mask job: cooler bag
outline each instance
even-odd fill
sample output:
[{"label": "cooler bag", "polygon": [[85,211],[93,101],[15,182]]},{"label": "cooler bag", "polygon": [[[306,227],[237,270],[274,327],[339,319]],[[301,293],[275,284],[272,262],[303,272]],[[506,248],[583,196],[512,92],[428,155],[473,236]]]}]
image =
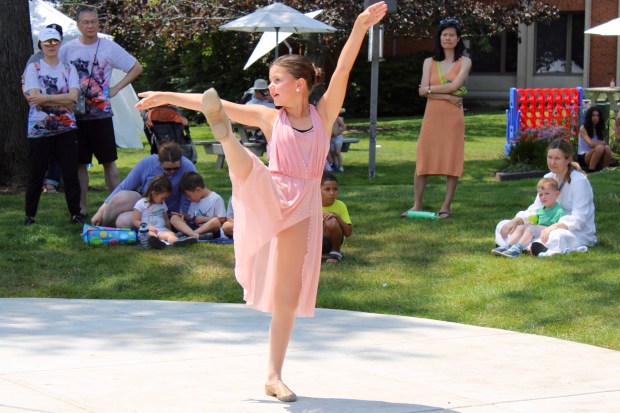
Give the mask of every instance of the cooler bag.
[{"label": "cooler bag", "polygon": [[135,244],[137,241],[136,233],[133,229],[127,228],[117,228],[111,227],[95,226],[84,224],[82,235],[83,242],[90,245],[106,245],[129,244]]}]

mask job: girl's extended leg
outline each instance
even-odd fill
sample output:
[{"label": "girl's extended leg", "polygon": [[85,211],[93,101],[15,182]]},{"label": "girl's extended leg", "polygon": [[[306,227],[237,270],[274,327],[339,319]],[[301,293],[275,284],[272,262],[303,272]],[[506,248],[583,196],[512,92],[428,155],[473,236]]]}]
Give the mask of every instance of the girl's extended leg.
[{"label": "girl's extended leg", "polygon": [[304,257],[306,252],[309,227],[309,218],[283,231],[277,236],[277,250],[275,256],[275,270],[274,305],[269,335],[269,357],[266,387],[267,394],[275,396],[284,401],[294,401],[297,397],[282,382],[282,368],[293,327],[301,289],[301,275]]},{"label": "girl's extended leg", "polygon": [[233,133],[230,122],[223,108],[219,97],[215,89],[212,88],[204,92],[202,100],[202,110],[212,130],[215,139],[221,143],[230,169],[239,179],[245,180],[251,171],[253,164],[252,159],[240,142],[236,139]]}]

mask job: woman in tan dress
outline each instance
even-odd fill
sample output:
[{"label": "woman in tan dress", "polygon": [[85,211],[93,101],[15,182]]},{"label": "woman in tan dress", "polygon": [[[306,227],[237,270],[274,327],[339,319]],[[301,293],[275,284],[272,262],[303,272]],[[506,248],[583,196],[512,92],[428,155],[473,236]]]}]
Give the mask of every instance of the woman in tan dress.
[{"label": "woman in tan dress", "polygon": [[[446,176],[446,192],[444,201],[438,213],[439,218],[449,218],[451,213],[451,205],[458,181],[463,172],[464,156],[464,118],[461,88],[466,80],[471,67],[471,60],[463,55],[465,47],[461,37],[461,29],[458,19],[446,19],[441,21],[435,40],[435,56],[426,59],[423,66],[423,73],[419,90],[420,96],[428,98],[420,134],[416,148],[416,169],[414,177],[414,204],[411,210],[420,211],[423,206],[423,197],[428,175]],[[406,210],[402,216],[408,215]]]}]

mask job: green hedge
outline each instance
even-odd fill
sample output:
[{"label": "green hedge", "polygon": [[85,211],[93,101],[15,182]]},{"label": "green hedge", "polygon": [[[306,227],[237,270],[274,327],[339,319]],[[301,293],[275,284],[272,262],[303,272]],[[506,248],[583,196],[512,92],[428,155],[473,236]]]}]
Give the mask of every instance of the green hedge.
[{"label": "green hedge", "polygon": [[[427,54],[418,53],[403,57],[393,57],[385,58],[379,65],[378,116],[384,117],[399,116],[410,116],[423,114],[425,105],[425,99],[421,98],[418,92],[422,71],[423,61]],[[370,93],[371,63],[367,61],[367,55],[361,51],[350,77],[349,86],[344,106],[347,110],[347,117],[369,117],[370,105]]]}]

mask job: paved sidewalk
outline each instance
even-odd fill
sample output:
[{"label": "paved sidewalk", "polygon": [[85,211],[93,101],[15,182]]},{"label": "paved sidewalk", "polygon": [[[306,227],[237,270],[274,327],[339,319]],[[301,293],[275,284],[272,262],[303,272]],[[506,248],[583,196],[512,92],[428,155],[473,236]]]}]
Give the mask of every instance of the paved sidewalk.
[{"label": "paved sidewalk", "polygon": [[615,413],[620,411],[620,352],[546,337],[416,318],[319,309],[315,318],[298,319],[285,366],[285,381],[300,397],[296,403],[282,403],[263,394],[269,316],[239,305],[182,302],[37,299],[0,299],[0,412],[52,412],[56,413],[93,412],[189,412],[392,413],[432,412],[453,413]]}]

